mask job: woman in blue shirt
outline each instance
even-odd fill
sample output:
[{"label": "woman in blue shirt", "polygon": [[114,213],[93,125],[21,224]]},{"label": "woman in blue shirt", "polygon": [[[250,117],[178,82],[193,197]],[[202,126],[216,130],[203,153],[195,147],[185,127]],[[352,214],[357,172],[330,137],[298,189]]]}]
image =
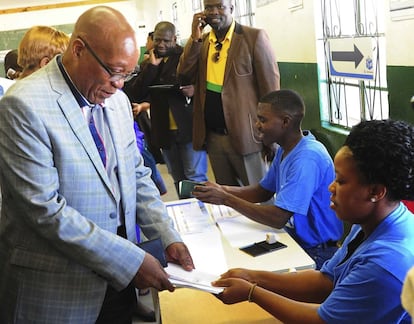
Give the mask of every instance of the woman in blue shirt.
[{"label": "woman in blue shirt", "polygon": [[353,127],[344,145],[337,153],[334,161],[336,177],[329,187],[331,194],[331,207],[341,220],[354,224],[343,245],[330,260],[325,263],[320,271],[312,270],[282,274],[233,268],[224,274],[213,285],[226,287],[219,297],[224,303],[231,304],[246,300],[254,302],[285,323],[410,323],[410,318],[401,305],[400,296],[405,275],[414,264],[414,215],[399,201],[414,198],[414,127],[402,121],[382,120],[384,121],[365,121]]}]

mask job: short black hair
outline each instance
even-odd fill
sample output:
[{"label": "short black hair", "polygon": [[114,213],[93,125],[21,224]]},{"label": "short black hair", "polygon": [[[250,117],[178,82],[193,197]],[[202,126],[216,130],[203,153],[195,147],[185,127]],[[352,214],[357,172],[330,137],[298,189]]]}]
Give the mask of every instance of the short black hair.
[{"label": "short black hair", "polygon": [[261,103],[266,103],[271,105],[271,110],[275,113],[282,112],[292,117],[292,126],[300,130],[302,121],[305,115],[305,105],[304,101],[300,95],[296,91],[289,89],[282,89],[275,91],[271,92],[263,96],[259,101]]},{"label": "short black hair", "polygon": [[22,68],[17,64],[18,56],[18,51],[19,50],[15,49],[8,51],[4,58],[4,62],[5,74],[7,74],[8,70],[11,68],[16,71],[22,72]]},{"label": "short black hair", "polygon": [[299,113],[304,115],[305,111],[305,104],[302,98],[296,91],[289,89],[280,89],[282,90],[273,91],[263,96],[259,101],[261,103],[266,103],[271,104],[273,110],[274,109],[281,110],[290,113],[295,114]]},{"label": "short black hair", "polygon": [[148,37],[149,37],[153,40],[154,31],[152,31],[148,33]]},{"label": "short black hair", "polygon": [[158,23],[157,23],[154,29],[154,33],[157,30],[164,30],[171,31],[174,36],[176,33],[176,28],[174,24],[168,21],[162,21]]},{"label": "short black hair", "polygon": [[388,199],[392,201],[403,200],[414,200],[414,127],[407,122],[388,119],[386,120],[379,120],[363,121],[353,127],[344,144],[352,151],[357,167],[364,179],[369,184],[382,184],[386,186]]}]

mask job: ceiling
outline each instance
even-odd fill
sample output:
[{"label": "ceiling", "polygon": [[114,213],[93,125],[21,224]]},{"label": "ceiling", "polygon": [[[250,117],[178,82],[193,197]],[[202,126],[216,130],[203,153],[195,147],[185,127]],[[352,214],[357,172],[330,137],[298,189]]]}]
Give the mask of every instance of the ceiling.
[{"label": "ceiling", "polygon": [[0,10],[4,9],[17,8],[21,8],[34,6],[47,5],[55,4],[70,3],[76,3],[78,4],[82,2],[98,2],[100,1],[80,0],[64,0],[60,1],[54,0],[1,0],[0,3]]}]

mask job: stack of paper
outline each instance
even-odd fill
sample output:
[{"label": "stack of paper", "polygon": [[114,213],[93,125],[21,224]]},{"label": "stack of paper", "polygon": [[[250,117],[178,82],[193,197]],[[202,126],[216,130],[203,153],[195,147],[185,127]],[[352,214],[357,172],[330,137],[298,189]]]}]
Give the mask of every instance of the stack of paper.
[{"label": "stack of paper", "polygon": [[211,282],[217,280],[219,277],[219,275],[208,274],[195,269],[191,271],[186,271],[180,266],[175,264],[169,263],[167,268],[164,268],[169,275],[170,282],[177,287],[181,287],[197,289],[215,294],[218,294],[222,292],[224,288],[211,286]]}]

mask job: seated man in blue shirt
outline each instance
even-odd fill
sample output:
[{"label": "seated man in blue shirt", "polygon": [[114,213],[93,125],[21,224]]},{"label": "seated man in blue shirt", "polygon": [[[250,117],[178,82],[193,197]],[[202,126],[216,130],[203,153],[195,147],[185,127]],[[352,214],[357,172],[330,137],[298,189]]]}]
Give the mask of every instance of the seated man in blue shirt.
[{"label": "seated man in blue shirt", "polygon": [[[274,159],[268,172],[259,183],[243,187],[228,186],[215,184],[207,182],[205,186],[197,186],[192,194],[197,198],[208,203],[228,205],[249,218],[260,223],[277,228],[285,228],[302,247],[315,261],[317,270],[321,267],[324,261],[330,258],[337,249],[337,242],[343,234],[343,225],[330,208],[330,195],[328,187],[335,177],[333,162],[326,149],[309,131],[302,131],[301,125],[305,112],[305,106],[301,97],[295,92],[291,90],[282,90],[269,93],[260,100],[257,113],[258,121],[256,126],[261,134],[261,139],[265,145],[270,146],[275,142],[279,145]],[[274,205],[260,205],[255,203],[267,201],[276,194]]]}]

